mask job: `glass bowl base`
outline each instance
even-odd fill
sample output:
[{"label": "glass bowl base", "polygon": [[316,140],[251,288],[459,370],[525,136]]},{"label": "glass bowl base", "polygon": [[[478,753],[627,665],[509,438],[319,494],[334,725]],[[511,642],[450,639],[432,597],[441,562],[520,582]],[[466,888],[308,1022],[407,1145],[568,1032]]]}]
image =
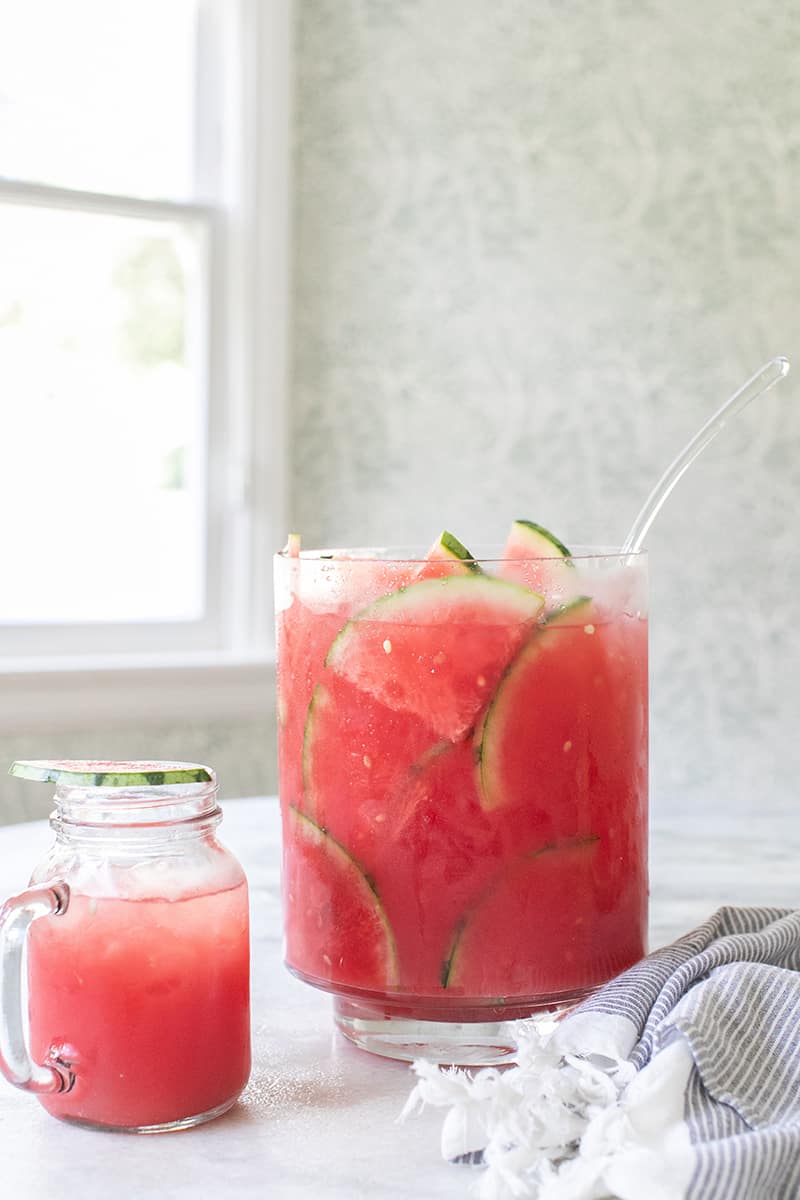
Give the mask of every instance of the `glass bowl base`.
[{"label": "glass bowl base", "polygon": [[334,1019],[337,1029],[351,1042],[362,1049],[379,1056],[408,1062],[420,1059],[444,1066],[493,1066],[513,1063],[517,1047],[516,1029],[522,1020],[539,1025],[546,1033],[584,997],[585,993],[562,1003],[551,1004],[522,1013],[517,1010],[505,1020],[429,1020],[390,1013],[383,1005],[341,996],[334,996]]}]

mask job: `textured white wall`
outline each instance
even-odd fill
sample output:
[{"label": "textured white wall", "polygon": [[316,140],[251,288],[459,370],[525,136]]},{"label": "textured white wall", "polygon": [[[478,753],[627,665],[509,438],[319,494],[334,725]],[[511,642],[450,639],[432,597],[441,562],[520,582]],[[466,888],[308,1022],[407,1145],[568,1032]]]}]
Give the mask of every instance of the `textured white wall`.
[{"label": "textured white wall", "polygon": [[741,7],[724,0],[601,0],[300,0],[297,47],[293,525],[311,543],[427,542],[446,524],[468,544],[502,539],[510,518],[525,515],[549,525],[566,540],[619,542],[654,480],[690,435],[738,384],[774,353],[797,354],[795,374],[733,424],[681,484],[649,536],[652,587],[653,807],[708,802],[710,821],[729,808],[747,819],[794,802],[800,762],[797,634],[800,552],[795,521],[800,495],[800,350],[800,242],[797,231],[800,191],[800,8],[758,0]]}]

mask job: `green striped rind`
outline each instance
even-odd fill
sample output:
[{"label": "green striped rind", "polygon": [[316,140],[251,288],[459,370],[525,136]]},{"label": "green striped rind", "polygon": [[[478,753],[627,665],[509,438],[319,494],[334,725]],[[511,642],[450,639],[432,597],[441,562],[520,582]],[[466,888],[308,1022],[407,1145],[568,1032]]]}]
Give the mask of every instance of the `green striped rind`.
[{"label": "green striped rind", "polygon": [[312,747],[316,732],[316,727],[319,715],[323,710],[328,708],[332,702],[330,694],[324,683],[319,682],[315,685],[308,707],[304,726],[302,752],[302,772],[303,790],[306,806],[312,815],[316,815],[317,805],[311,775],[311,763]]},{"label": "green striped rind", "polygon": [[495,877],[457,923],[445,958],[442,965],[440,980],[442,987],[446,988],[454,982],[454,973],[457,969],[459,954],[465,933],[469,931],[471,917],[486,903],[490,902],[500,888],[507,882],[509,873],[524,870],[527,865],[547,855],[594,845],[600,840],[597,834],[586,834],[545,844],[534,851],[526,853]]},{"label": "green striped rind", "polygon": [[469,550],[452,534],[448,531],[444,530],[437,541],[428,553],[428,559],[435,558],[451,559],[455,561],[462,561],[467,569],[476,574],[483,574],[482,570]]},{"label": "green striped rind", "polygon": [[307,840],[330,855],[332,859],[342,870],[347,872],[357,889],[373,909],[386,940],[387,960],[387,985],[394,985],[398,981],[399,961],[395,937],[374,881],[347,849],[322,827],[294,806],[290,805],[288,811],[290,823],[296,822],[296,833],[301,832]]},{"label": "green striped rind", "polygon": [[176,784],[188,784],[215,781],[214,772],[208,767],[198,764],[170,762],[67,760],[20,760],[13,763],[8,774],[24,779],[86,787],[152,787]]},{"label": "green striped rind", "polygon": [[519,519],[513,522],[510,539],[513,539],[517,548],[525,547],[532,557],[552,557],[556,555],[567,559],[571,559],[571,552],[557,537],[544,527],[534,522],[523,519]]},{"label": "green striped rind", "polygon": [[359,623],[366,621],[418,624],[432,624],[430,617],[435,614],[438,623],[444,624],[457,617],[459,606],[486,603],[488,612],[497,623],[506,620],[535,621],[544,604],[544,598],[539,594],[512,582],[481,573],[418,581],[379,598],[360,611],[344,625],[333,641],[326,657],[326,665],[336,670],[344,665],[350,645],[359,640]]}]

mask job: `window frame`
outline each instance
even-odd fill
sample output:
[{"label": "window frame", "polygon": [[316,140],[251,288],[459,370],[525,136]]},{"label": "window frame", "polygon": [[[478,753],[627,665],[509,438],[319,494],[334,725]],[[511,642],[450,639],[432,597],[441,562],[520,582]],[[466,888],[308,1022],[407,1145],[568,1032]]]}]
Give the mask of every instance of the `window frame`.
[{"label": "window frame", "polygon": [[[76,626],[7,626],[0,641],[0,731],[84,721],[155,719],[181,711],[226,718],[260,713],[275,670],[271,591],[271,554],[285,538],[286,491],[288,338],[292,0],[200,0],[196,115],[203,132],[197,144],[198,189],[203,201],[155,200],[0,179],[0,200],[188,223],[206,231],[208,298],[202,318],[207,334],[207,459],[209,507],[207,513],[207,611],[199,622],[81,624]],[[70,713],[53,710],[52,698],[80,698]]]}]

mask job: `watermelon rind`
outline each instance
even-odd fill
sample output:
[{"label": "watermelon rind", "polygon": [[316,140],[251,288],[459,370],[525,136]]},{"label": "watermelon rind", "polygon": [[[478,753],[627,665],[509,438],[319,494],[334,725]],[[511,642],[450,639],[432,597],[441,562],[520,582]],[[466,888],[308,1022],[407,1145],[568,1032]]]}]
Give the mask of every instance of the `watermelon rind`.
[{"label": "watermelon rind", "polygon": [[200,764],[172,762],[73,760],[18,760],[13,763],[9,770],[10,775],[23,779],[84,787],[145,787],[212,782],[216,779],[212,769]]}]

